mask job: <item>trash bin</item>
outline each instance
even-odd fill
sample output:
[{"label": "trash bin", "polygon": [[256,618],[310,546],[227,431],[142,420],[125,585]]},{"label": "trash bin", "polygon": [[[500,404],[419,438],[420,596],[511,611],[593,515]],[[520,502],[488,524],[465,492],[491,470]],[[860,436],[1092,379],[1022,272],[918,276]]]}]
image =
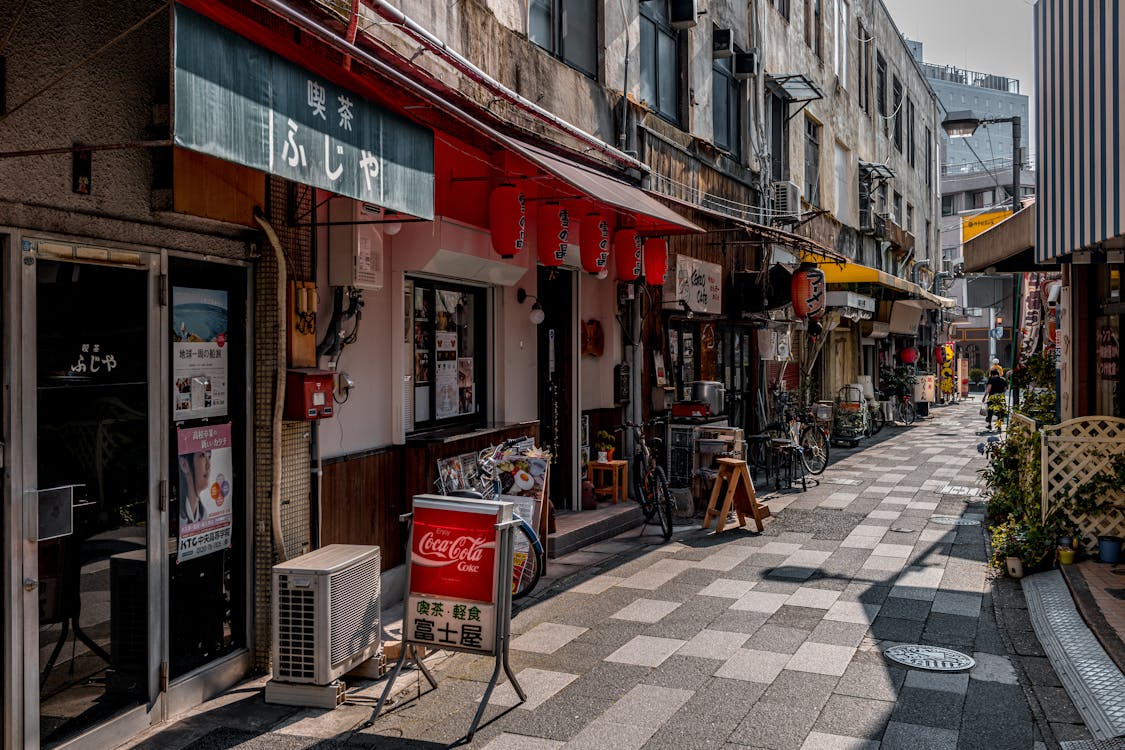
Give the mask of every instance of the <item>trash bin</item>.
[{"label": "trash bin", "polygon": [[1099,559],[1102,563],[1115,564],[1119,561],[1120,557],[1122,542],[1121,538],[1113,536],[1101,536],[1099,539]]},{"label": "trash bin", "polygon": [[930,408],[930,403],[926,401],[921,401],[914,404],[917,417],[922,418],[929,416]]}]

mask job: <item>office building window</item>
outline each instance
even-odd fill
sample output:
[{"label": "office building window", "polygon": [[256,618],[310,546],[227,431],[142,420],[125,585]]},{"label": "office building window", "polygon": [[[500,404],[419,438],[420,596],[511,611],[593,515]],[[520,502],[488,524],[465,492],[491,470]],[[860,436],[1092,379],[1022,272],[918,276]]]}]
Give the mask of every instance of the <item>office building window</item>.
[{"label": "office building window", "polygon": [[893,122],[893,139],[895,147],[901,153],[903,149],[903,91],[902,84],[897,76],[893,76],[892,89],[892,98],[890,103]]},{"label": "office building window", "polygon": [[737,160],[741,157],[741,113],[743,100],[741,82],[732,75],[732,58],[716,58],[713,64],[713,89],[712,93],[713,105],[714,142],[717,147],[727,151]]},{"label": "office building window", "polygon": [[804,188],[805,198],[810,204],[820,206],[820,124],[810,118],[806,117],[805,160],[805,183]]},{"label": "office building window", "polygon": [[531,41],[573,67],[592,77],[596,77],[598,41],[597,6],[594,0],[529,0],[529,24],[528,35]]},{"label": "office building window", "polygon": [[680,86],[681,74],[679,32],[670,26],[667,0],[651,0],[640,4],[640,97],[660,115],[676,124],[680,119]]}]

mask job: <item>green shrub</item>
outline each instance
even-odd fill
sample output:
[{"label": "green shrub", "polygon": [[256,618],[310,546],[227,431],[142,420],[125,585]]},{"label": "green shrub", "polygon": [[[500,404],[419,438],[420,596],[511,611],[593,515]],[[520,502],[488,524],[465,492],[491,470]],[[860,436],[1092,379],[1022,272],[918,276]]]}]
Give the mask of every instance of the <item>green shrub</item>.
[{"label": "green shrub", "polygon": [[974,384],[979,384],[985,380],[985,373],[983,369],[974,367],[970,369],[968,375],[970,381]]}]

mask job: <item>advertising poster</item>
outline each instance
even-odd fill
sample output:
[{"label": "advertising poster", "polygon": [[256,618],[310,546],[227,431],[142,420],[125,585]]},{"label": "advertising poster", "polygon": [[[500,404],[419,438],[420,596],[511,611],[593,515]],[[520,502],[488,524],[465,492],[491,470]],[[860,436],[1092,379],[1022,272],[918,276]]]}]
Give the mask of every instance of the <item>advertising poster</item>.
[{"label": "advertising poster", "polygon": [[459,393],[457,385],[457,367],[456,360],[440,360],[436,362],[435,373],[436,397],[435,416],[438,420],[457,416],[459,412]]},{"label": "advertising poster", "polygon": [[226,415],[229,359],[227,346],[228,326],[228,300],[226,291],[182,287],[174,287],[172,297],[172,339],[173,343],[174,421]]},{"label": "advertising poster", "polygon": [[475,396],[473,379],[474,361],[471,357],[457,358],[457,377],[460,401],[459,406],[459,414],[470,414],[475,412]]},{"label": "advertising poster", "polygon": [[233,510],[233,465],[232,426],[230,422],[223,424],[177,429],[179,481],[179,515],[178,562],[189,560],[231,547]]}]

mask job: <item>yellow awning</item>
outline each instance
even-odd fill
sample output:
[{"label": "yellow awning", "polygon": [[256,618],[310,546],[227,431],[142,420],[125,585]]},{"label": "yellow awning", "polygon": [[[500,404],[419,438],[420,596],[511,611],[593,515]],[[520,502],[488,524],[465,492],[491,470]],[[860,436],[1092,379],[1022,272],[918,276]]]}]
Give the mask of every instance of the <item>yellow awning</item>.
[{"label": "yellow awning", "polygon": [[[924,307],[941,308],[951,308],[956,304],[954,299],[933,294],[920,286],[905,279],[858,263],[848,262],[842,264],[821,262],[819,267],[824,272],[827,284],[856,284],[860,283],[877,284],[906,294],[929,303]],[[803,258],[809,262],[816,262],[815,257]]]}]

